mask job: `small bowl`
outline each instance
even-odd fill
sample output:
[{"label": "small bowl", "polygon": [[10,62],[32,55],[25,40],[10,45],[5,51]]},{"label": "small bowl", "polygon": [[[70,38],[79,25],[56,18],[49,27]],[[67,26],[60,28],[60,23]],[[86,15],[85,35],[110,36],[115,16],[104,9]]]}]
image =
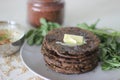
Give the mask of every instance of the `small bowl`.
[{"label": "small bowl", "polygon": [[[0,29],[1,31],[0,32],[3,32],[3,30],[11,31],[10,32],[10,34],[6,33],[9,35],[11,34],[12,35],[7,37],[10,37],[10,41],[6,43],[2,43],[2,45],[0,42],[0,56],[8,56],[17,52],[17,50],[18,52],[20,48],[24,41],[23,37],[24,37],[25,32],[22,26],[21,25],[16,23],[17,22],[11,21],[0,21]],[[0,33],[1,34],[3,33]],[[1,38],[1,35],[0,36]]]}]

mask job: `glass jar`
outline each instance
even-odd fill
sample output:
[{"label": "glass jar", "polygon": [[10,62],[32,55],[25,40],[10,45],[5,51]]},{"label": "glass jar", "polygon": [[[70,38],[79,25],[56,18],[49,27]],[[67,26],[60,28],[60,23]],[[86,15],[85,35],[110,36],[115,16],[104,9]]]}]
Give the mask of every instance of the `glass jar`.
[{"label": "glass jar", "polygon": [[32,26],[37,27],[40,25],[40,18],[44,18],[48,20],[49,21],[56,22],[60,24],[64,23],[63,22],[64,14],[64,2],[65,4],[64,0],[28,0],[28,8],[27,6],[28,12],[27,13],[28,17],[28,21]]}]

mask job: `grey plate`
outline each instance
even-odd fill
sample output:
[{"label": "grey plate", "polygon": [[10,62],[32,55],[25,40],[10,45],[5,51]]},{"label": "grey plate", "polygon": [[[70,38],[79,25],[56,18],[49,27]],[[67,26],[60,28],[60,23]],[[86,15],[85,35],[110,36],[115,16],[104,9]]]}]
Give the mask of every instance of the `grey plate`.
[{"label": "grey plate", "polygon": [[102,72],[100,65],[97,66],[96,69],[93,70],[93,71],[86,73],[82,74],[68,75],[57,73],[51,70],[46,66],[44,61],[43,58],[42,54],[40,52],[40,46],[30,46],[25,43],[24,43],[23,47],[21,49],[20,54],[21,52],[21,57],[23,61],[23,62],[27,68],[35,74],[42,78],[46,80],[120,80],[120,70],[103,71]]}]

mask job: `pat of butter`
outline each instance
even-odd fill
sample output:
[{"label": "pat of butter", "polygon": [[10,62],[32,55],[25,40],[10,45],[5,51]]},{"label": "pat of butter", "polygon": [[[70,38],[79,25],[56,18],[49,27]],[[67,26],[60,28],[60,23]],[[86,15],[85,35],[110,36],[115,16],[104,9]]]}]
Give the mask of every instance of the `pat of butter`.
[{"label": "pat of butter", "polygon": [[72,46],[80,45],[84,44],[85,40],[84,42],[84,37],[82,36],[74,35],[68,34],[64,34],[64,40],[63,38],[64,43]]}]

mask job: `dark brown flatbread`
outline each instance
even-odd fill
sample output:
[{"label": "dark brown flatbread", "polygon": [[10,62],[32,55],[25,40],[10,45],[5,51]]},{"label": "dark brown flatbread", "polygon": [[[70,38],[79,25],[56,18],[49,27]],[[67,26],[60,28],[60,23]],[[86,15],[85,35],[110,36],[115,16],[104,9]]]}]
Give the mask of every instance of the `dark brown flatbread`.
[{"label": "dark brown flatbread", "polygon": [[[95,36],[92,32],[78,28],[72,27],[69,27],[65,28],[61,28],[55,29],[49,32],[46,36],[44,40],[49,50],[53,50],[54,51],[60,55],[67,55],[72,56],[76,55],[85,54],[85,53],[93,51],[97,48],[98,48],[100,40],[99,42],[98,36],[97,38],[96,35]],[[58,42],[63,42],[64,34],[72,34],[81,36],[85,36],[84,37],[86,41],[86,44],[85,44],[81,46],[77,46],[71,47],[55,43]]]},{"label": "dark brown flatbread", "polygon": [[[98,58],[99,46],[99,42],[100,42],[98,38],[91,32],[78,28],[72,27],[66,27],[68,28],[63,28],[55,29],[51,31],[46,35],[42,44],[41,51],[42,55],[43,53],[44,59],[48,67],[53,70],[57,72],[63,73],[65,74],[69,74],[82,73],[90,71],[96,67],[98,63]],[[55,42],[62,42],[63,44],[63,40],[64,34],[68,34],[79,35],[84,36],[85,40],[86,40],[86,44],[79,46],[70,46],[62,45]]]},{"label": "dark brown flatbread", "polygon": [[[69,58],[67,59],[71,58],[69,59],[75,58],[73,59],[80,58],[92,55],[95,53],[95,54],[99,52],[98,50],[100,49],[96,48],[96,50],[87,52],[85,54],[81,54],[76,56],[74,55],[75,56],[66,55],[62,55],[58,53],[53,50],[48,49],[47,44],[46,46],[44,42],[43,42],[41,51],[42,51],[43,54],[45,54],[46,50],[49,54],[50,55],[59,56],[65,58]],[[66,54],[68,53],[63,53]],[[51,53],[53,54],[50,54]]]},{"label": "dark brown flatbread", "polygon": [[46,61],[45,61],[47,66],[51,69],[57,72],[65,74],[78,74],[87,72],[92,70],[98,65],[97,61],[96,63],[85,66],[83,67],[85,68],[78,67],[80,68],[71,68],[73,69],[69,68],[62,68],[55,65],[51,64]]},{"label": "dark brown flatbread", "polygon": [[[48,56],[50,59],[54,59],[55,61],[60,61],[60,62],[67,62],[67,63],[80,63],[87,60],[92,60],[92,59],[96,59],[98,55],[97,55],[98,51],[95,51],[93,54],[90,55],[84,56],[83,57],[78,57],[78,58],[70,58],[70,57],[68,57],[67,58],[62,56],[57,55],[55,52],[49,51],[47,48],[45,49],[44,46],[42,48],[44,48],[44,49],[42,49],[42,52],[44,52],[44,56]],[[47,50],[46,49],[47,49]]]},{"label": "dark brown flatbread", "polygon": [[76,63],[69,63],[57,61],[53,59],[48,58],[50,57],[44,56],[44,59],[50,64],[51,64],[64,68],[78,68],[82,67],[83,68],[88,65],[91,65],[99,61],[98,60],[96,57],[94,60],[86,60],[82,62]]}]

